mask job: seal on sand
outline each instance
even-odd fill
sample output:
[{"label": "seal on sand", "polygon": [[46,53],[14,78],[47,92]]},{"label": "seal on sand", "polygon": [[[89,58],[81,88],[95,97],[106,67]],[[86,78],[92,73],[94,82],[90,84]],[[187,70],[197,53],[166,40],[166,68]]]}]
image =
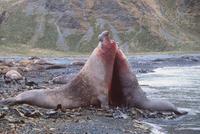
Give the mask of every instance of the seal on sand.
[{"label": "seal on sand", "polygon": [[152,100],[146,97],[145,93],[141,88],[139,85],[138,81],[135,74],[132,72],[130,68],[127,60],[126,57],[120,49],[118,49],[116,54],[113,72],[112,85],[112,87],[109,93],[110,104],[116,106],[120,106],[135,107],[152,111],[175,112],[173,113],[181,115],[188,113],[184,111],[180,111],[171,103],[166,101],[158,100]]},{"label": "seal on sand", "polygon": [[86,106],[91,106],[89,105],[108,107],[108,91],[111,86],[113,67],[115,56],[117,49],[116,45],[114,41],[110,40],[108,31],[105,31],[99,36],[99,38],[101,41],[95,49],[79,73],[68,84],[58,88],[52,89],[38,90],[34,90],[26,91],[14,97],[3,100],[0,101],[0,104],[14,105],[17,104],[28,104],[46,108],[56,109],[59,105],[62,109],[79,107]]}]

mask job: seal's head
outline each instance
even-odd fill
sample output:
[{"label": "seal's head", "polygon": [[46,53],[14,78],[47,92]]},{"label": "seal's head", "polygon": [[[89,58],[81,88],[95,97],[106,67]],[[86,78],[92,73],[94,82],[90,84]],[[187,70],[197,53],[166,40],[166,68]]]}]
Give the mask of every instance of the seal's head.
[{"label": "seal's head", "polygon": [[99,43],[101,47],[102,48],[107,45],[114,44],[115,44],[113,40],[110,39],[110,36],[108,31],[103,31],[101,34],[100,33],[98,37]]},{"label": "seal's head", "polygon": [[105,38],[109,39],[109,32],[108,31],[104,31],[100,34],[99,34],[98,38],[100,42],[103,42]]},{"label": "seal's head", "polygon": [[110,38],[110,35],[108,31],[104,31],[100,34],[99,34],[98,38],[99,42],[98,49],[99,49],[98,54],[105,60],[103,61],[107,61],[108,62],[104,64],[110,63],[115,56],[116,50],[117,50],[117,46],[115,42],[115,41]]}]

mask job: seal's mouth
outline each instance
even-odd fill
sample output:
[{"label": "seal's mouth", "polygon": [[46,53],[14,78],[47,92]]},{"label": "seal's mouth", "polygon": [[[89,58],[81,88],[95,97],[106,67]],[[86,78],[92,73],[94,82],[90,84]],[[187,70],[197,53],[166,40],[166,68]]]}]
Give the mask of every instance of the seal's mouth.
[{"label": "seal's mouth", "polygon": [[109,32],[107,31],[103,31],[100,35],[99,33],[98,40],[99,38],[99,43],[101,47],[102,49],[103,47],[103,46],[107,44],[111,44],[110,35],[109,37]]}]

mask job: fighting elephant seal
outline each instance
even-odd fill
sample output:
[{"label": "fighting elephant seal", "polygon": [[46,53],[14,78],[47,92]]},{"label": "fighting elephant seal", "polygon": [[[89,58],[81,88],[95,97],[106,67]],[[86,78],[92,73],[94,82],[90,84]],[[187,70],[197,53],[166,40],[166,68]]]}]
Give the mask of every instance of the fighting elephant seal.
[{"label": "fighting elephant seal", "polygon": [[19,104],[26,104],[33,105],[45,108],[55,109],[58,107],[62,107],[62,109],[79,107],[86,106],[95,105],[106,107],[108,106],[108,91],[111,86],[113,67],[115,56],[117,49],[116,45],[114,41],[110,40],[108,31],[106,31],[99,36],[99,38],[101,41],[95,49],[81,70],[73,80],[72,80],[65,86],[53,89],[38,90],[34,90],[26,91],[14,97],[3,100],[0,101],[0,104],[12,105]]},{"label": "fighting elephant seal", "polygon": [[120,49],[118,49],[117,54],[116,52],[112,81],[112,87],[109,93],[110,103],[110,105],[118,106],[135,107],[152,111],[171,112],[173,112],[179,115],[186,114],[188,113],[184,111],[180,111],[171,103],[166,101],[158,100],[152,100],[148,98],[147,98],[145,93],[141,88],[139,84],[135,74],[132,72],[130,68],[127,60],[126,57]]}]

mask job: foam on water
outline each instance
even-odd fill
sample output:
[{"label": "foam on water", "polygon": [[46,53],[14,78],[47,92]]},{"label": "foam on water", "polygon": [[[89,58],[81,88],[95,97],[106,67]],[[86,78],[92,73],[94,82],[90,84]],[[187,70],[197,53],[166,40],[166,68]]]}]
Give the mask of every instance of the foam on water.
[{"label": "foam on water", "polygon": [[159,68],[155,70],[156,71],[151,73],[145,74],[143,74],[139,75],[140,80],[140,84],[145,85],[150,85],[154,87],[166,86],[169,87],[177,86],[182,87],[191,87],[192,84],[192,87],[196,86],[200,86],[200,70],[200,66],[194,66],[192,67],[169,67]]},{"label": "foam on water", "polygon": [[162,129],[162,128],[157,125],[151,123],[143,122],[145,124],[149,125],[151,128],[151,133],[149,134],[165,134]]},{"label": "foam on water", "polygon": [[188,111],[189,113],[187,115],[179,117],[179,118],[171,120],[163,119],[148,119],[147,121],[165,128],[163,129],[171,133],[172,132],[178,134],[183,134],[181,133],[187,134],[200,132],[200,77],[200,66],[192,66],[190,67],[167,67],[155,69],[155,72],[144,74],[139,74],[138,76],[139,82],[142,86],[142,89],[146,92],[148,97],[153,98],[157,98],[165,100],[167,100],[173,103],[182,110]]}]

